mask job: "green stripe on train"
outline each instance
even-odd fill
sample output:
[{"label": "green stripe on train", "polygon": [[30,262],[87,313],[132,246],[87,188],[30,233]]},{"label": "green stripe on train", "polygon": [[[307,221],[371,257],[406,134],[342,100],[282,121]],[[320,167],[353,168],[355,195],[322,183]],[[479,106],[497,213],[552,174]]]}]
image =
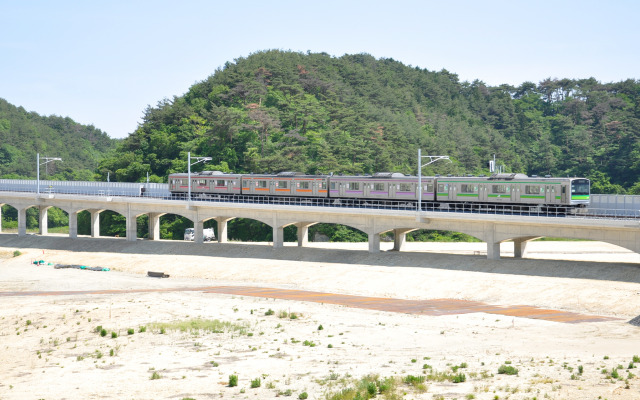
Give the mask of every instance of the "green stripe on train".
[{"label": "green stripe on train", "polygon": [[588,195],[572,195],[571,198],[573,200],[589,200],[590,198],[590,196]]},{"label": "green stripe on train", "polygon": [[531,198],[544,199],[545,197],[546,196],[536,195],[522,195],[519,197],[524,198]]},{"label": "green stripe on train", "polygon": [[509,194],[489,194],[488,197],[499,198],[509,198],[512,196]]},{"label": "green stripe on train", "polygon": [[472,194],[462,193],[458,193],[457,196],[470,197],[478,197],[478,194]]}]

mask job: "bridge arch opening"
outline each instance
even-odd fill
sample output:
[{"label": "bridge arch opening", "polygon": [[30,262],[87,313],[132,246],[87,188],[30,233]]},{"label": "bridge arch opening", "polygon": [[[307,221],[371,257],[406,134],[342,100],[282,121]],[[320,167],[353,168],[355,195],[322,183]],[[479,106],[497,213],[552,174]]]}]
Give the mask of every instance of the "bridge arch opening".
[{"label": "bridge arch opening", "polygon": [[18,232],[18,210],[14,207],[8,204],[2,204],[0,207],[0,232],[4,232],[13,233]]}]

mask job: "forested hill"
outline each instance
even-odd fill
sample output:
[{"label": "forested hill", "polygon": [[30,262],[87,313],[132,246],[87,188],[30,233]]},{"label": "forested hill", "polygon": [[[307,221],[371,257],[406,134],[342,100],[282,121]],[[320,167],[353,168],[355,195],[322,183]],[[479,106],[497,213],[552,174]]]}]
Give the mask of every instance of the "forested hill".
[{"label": "forested hill", "polygon": [[346,55],[335,58],[324,53],[308,54],[271,50],[256,53],[228,63],[205,80],[194,85],[183,96],[165,100],[145,111],[143,124],[121,143],[117,155],[100,163],[100,174],[122,181],[141,181],[149,171],[154,181],[165,181],[168,173],[187,170],[187,154],[214,157],[209,165],[197,165],[199,169],[216,169],[238,172],[274,172],[290,170],[312,173],[337,173],[362,174],[385,170],[417,174],[417,149],[421,147],[424,155],[450,155],[454,163],[439,162],[422,170],[424,174],[487,174],[487,162],[495,155],[508,171],[557,176],[586,176],[594,181],[594,192],[623,192],[636,184],[630,192],[640,191],[640,82],[633,80],[615,83],[601,83],[594,79],[549,79],[538,83],[526,82],[517,87],[509,86],[490,87],[479,81],[461,83],[456,74],[444,70],[436,72],[404,65],[392,59],[378,59],[366,54]]},{"label": "forested hill", "polygon": [[111,151],[115,149],[116,141],[95,127],[78,124],[71,119],[57,116],[41,116],[34,112],[27,112],[24,108],[15,106],[0,98],[0,177],[36,179],[36,155],[62,158],[62,162],[57,162],[41,167],[41,179],[81,180],[93,180],[99,162]]}]

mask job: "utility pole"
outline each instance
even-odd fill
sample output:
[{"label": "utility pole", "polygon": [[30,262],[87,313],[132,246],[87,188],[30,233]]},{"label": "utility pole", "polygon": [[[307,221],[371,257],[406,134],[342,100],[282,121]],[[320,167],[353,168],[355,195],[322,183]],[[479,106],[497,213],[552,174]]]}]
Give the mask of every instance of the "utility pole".
[{"label": "utility pole", "polygon": [[213,160],[212,159],[211,157],[195,157],[193,158],[197,160],[192,164],[191,161],[191,157],[192,159],[190,152],[188,152],[188,201],[191,201],[191,185],[192,187],[191,180],[191,165],[194,165],[201,162]]},{"label": "utility pole", "polygon": [[[418,163],[419,167],[418,176],[419,190],[418,207],[418,211],[421,211],[422,195],[423,190],[422,185],[422,178],[421,169],[423,166],[427,166],[437,161],[442,160],[448,160],[452,162],[448,156],[430,156],[432,155],[422,156],[421,153],[421,149],[418,149]],[[424,158],[429,158],[430,160],[429,162],[423,165],[421,160]]]},{"label": "utility pole", "polygon": [[44,165],[50,162],[57,161],[62,161],[62,159],[60,158],[46,157],[42,157],[45,161],[41,163],[40,160],[41,158],[39,153],[37,153],[37,195],[41,194],[40,193],[40,165]]}]

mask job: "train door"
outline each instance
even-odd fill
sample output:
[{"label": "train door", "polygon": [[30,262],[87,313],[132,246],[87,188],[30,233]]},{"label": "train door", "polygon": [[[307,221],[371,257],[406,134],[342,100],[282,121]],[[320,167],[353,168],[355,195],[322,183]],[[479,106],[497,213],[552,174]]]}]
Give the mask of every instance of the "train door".
[{"label": "train door", "polygon": [[457,200],[456,195],[457,191],[456,188],[457,184],[455,183],[450,183],[449,186],[449,199],[450,201],[454,201]]},{"label": "train door", "polygon": [[561,185],[561,200],[562,204],[567,204],[567,185]]},{"label": "train door", "polygon": [[511,202],[514,203],[518,201],[519,199],[519,185],[515,184],[511,184],[510,186],[511,194]]},{"label": "train door", "polygon": [[478,184],[478,198],[480,202],[486,202],[488,201],[487,184]]},{"label": "train door", "polygon": [[550,204],[554,203],[555,199],[555,191],[553,187],[555,185],[551,185],[547,184],[546,186],[545,184],[545,204]]}]

